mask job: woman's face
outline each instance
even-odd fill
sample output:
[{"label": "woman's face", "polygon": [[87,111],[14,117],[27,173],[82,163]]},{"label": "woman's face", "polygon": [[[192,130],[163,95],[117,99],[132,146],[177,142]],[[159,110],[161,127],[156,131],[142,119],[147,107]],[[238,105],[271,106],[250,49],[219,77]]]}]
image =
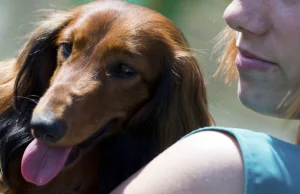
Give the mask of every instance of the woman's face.
[{"label": "woman's face", "polygon": [[238,95],[244,105],[253,110],[263,114],[280,117],[283,117],[287,108],[293,101],[292,95],[300,89],[300,0],[233,0],[224,13],[225,20],[230,27],[236,31],[237,38],[236,45],[239,49],[239,53],[236,60],[236,64],[240,75]]}]

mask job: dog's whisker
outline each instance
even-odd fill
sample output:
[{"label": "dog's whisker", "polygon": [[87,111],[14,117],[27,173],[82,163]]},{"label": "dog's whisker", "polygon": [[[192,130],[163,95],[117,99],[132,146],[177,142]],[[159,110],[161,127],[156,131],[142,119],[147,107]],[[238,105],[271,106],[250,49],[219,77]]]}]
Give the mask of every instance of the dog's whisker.
[{"label": "dog's whisker", "polygon": [[41,96],[35,95],[29,95],[29,97],[32,97],[41,98]]},{"label": "dog's whisker", "polygon": [[16,96],[16,98],[19,98],[28,100],[35,103],[35,104],[39,103],[37,101],[31,98],[22,96]]}]

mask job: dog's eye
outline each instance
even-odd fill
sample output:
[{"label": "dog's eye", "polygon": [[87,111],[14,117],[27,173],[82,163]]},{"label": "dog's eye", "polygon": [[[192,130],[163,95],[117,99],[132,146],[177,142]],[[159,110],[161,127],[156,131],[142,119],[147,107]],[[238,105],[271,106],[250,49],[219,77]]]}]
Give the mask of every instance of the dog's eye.
[{"label": "dog's eye", "polygon": [[62,43],[60,46],[62,50],[62,53],[65,58],[69,58],[72,52],[72,44],[68,43]]},{"label": "dog's eye", "polygon": [[115,77],[126,78],[128,78],[133,76],[137,73],[134,70],[127,65],[122,63],[120,63],[118,64],[113,66],[113,68],[111,70],[110,74]]}]

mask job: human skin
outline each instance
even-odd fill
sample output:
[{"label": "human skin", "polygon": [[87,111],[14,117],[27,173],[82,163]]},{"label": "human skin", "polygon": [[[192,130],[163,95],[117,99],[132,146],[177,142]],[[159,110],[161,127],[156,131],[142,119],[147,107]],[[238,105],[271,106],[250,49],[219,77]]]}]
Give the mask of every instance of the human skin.
[{"label": "human skin", "polygon": [[[287,109],[295,99],[293,97],[300,87],[300,79],[299,75],[300,69],[300,19],[300,1],[296,0],[233,0],[224,13],[224,18],[229,27],[236,31],[237,38],[236,45],[239,51],[236,62],[237,68],[239,72],[239,86],[238,95],[242,103],[247,107],[259,113],[276,117],[285,117]],[[293,119],[300,119],[299,114]],[[263,63],[260,61],[268,61]]]},{"label": "human skin", "polygon": [[156,193],[163,194],[242,194],[244,187],[244,175],[242,157],[238,145],[232,136],[218,132],[210,131],[205,132],[197,133],[180,141],[172,146],[127,180],[114,190],[111,194],[152,194]]}]

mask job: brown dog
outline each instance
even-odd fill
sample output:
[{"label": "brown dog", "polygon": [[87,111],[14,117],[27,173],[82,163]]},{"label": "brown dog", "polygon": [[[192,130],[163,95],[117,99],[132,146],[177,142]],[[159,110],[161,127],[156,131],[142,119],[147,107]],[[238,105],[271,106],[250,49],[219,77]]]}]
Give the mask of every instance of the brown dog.
[{"label": "brown dog", "polygon": [[214,124],[208,111],[206,93],[201,71],[182,34],[173,23],[159,13],[143,7],[119,1],[96,1],[65,12],[55,13],[37,27],[16,59],[0,63],[0,153],[3,178],[3,184],[7,186],[7,193],[22,194],[76,194],[107,193],[184,135],[197,128]]}]

